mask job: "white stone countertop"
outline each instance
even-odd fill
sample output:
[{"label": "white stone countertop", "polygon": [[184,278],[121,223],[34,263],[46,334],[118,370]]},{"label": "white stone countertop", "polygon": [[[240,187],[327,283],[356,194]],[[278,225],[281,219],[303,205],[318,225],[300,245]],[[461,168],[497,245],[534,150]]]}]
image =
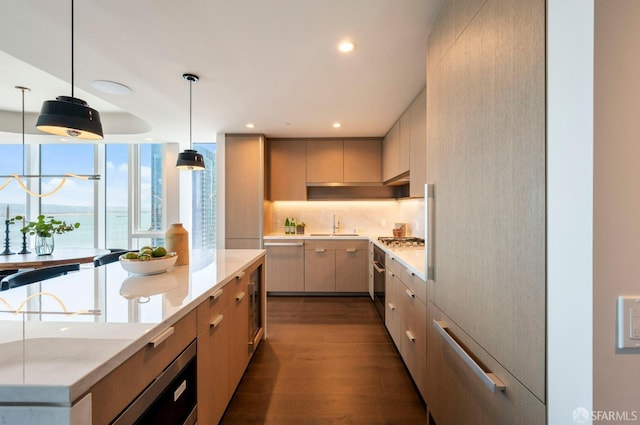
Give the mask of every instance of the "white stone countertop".
[{"label": "white stone countertop", "polygon": [[425,267],[425,246],[415,247],[389,247],[379,242],[376,235],[359,234],[356,236],[345,234],[316,234],[290,235],[273,233],[263,237],[265,242],[276,240],[280,241],[285,239],[296,240],[315,240],[319,239],[342,240],[366,240],[370,241],[398,260],[402,264],[423,280],[426,280]]},{"label": "white stone countertop", "polygon": [[[192,261],[190,265],[173,267],[164,273],[150,276],[129,275],[117,262],[101,267],[86,266],[77,272],[42,282],[0,292],[0,394],[0,403],[70,405],[93,385],[153,339],[157,334],[189,313],[211,293],[234,278],[238,273],[265,254],[264,250],[252,249],[248,250],[217,250],[210,258]],[[38,293],[46,293],[35,296],[24,304],[22,311],[62,312],[61,304],[53,297],[59,298],[68,311],[99,310],[98,315],[29,314],[5,312],[17,309],[26,298]]]}]

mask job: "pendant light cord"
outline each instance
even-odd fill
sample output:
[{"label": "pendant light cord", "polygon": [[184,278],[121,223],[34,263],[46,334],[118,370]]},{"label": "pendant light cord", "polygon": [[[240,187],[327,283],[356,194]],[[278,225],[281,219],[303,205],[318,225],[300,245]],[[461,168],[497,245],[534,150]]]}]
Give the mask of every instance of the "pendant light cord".
[{"label": "pendant light cord", "polygon": [[193,81],[189,79],[189,100],[190,98],[189,105],[189,131],[190,149],[192,149],[192,89]]},{"label": "pendant light cord", "polygon": [[20,89],[22,93],[22,175],[25,175],[25,92],[26,88],[20,88]]},{"label": "pendant light cord", "polygon": [[71,0],[71,97],[74,97],[74,85],[75,87],[74,80],[74,0]]}]

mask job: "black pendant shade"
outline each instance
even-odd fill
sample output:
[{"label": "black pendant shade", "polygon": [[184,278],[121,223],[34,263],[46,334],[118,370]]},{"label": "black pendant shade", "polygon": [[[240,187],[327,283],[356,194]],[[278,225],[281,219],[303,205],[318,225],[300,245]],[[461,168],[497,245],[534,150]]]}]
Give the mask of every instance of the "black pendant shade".
[{"label": "black pendant shade", "polygon": [[191,149],[186,149],[178,155],[176,164],[176,168],[183,170],[204,170],[205,168],[204,159],[202,155],[196,151]]},{"label": "black pendant shade", "polygon": [[80,139],[97,140],[103,139],[103,132],[99,114],[95,109],[90,108],[84,100],[78,98],[66,96],[59,96],[54,100],[49,100],[44,102],[36,124],[36,128],[47,133],[63,136],[69,136]]},{"label": "black pendant shade", "polygon": [[193,74],[187,73],[183,74],[184,79],[189,82],[189,141],[190,147],[179,154],[176,163],[176,168],[180,170],[189,170],[196,171],[205,169],[205,165],[203,155],[192,149],[192,85],[199,81],[199,77]]}]

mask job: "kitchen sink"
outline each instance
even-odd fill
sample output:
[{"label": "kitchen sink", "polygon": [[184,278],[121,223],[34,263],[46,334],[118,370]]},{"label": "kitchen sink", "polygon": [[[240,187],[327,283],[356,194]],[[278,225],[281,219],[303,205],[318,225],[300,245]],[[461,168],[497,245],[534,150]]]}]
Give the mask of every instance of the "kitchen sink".
[{"label": "kitchen sink", "polygon": [[313,237],[316,236],[321,236],[325,237],[330,236],[359,236],[359,234],[353,233],[313,233],[309,235]]}]

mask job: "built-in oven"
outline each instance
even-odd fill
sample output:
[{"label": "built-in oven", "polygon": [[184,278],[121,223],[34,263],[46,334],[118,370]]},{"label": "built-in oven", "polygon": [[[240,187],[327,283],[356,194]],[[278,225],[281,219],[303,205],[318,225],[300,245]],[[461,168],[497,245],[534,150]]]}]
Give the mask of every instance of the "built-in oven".
[{"label": "built-in oven", "polygon": [[196,342],[194,341],[113,421],[111,425],[157,425],[161,424],[172,425],[194,425],[197,420],[196,355]]},{"label": "built-in oven", "polygon": [[385,251],[373,243],[373,275],[374,297],[373,301],[376,309],[383,321],[385,320],[385,294],[386,290],[385,277]]}]

